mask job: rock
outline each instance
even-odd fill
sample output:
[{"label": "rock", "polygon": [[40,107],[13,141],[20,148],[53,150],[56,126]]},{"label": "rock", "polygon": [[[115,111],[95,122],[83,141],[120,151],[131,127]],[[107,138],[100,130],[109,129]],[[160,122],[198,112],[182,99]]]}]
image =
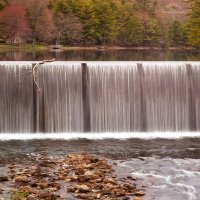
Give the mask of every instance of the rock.
[{"label": "rock", "polygon": [[96,173],[95,172],[94,170],[90,171],[89,170],[85,172],[84,175],[87,176],[92,176]]},{"label": "rock", "polygon": [[25,192],[29,194],[33,194],[38,195],[39,191],[36,189],[29,186],[24,186],[20,188],[20,192],[21,191]]},{"label": "rock", "polygon": [[133,190],[137,188],[133,185],[129,183],[125,183],[124,185],[123,183],[123,188],[127,190]]},{"label": "rock", "polygon": [[77,194],[74,196],[81,199],[92,200],[93,200],[93,198],[86,194]]},{"label": "rock", "polygon": [[30,180],[32,181],[28,184],[32,187],[37,187],[37,181],[35,180]]},{"label": "rock", "polygon": [[138,191],[134,193],[136,196],[144,196],[146,194],[142,191]]},{"label": "rock", "polygon": [[52,161],[48,160],[46,160],[40,163],[41,168],[42,167],[49,167],[49,168],[53,167],[56,163]]},{"label": "rock", "polygon": [[44,189],[48,188],[48,183],[44,182],[40,183],[37,183],[37,185],[40,189]]},{"label": "rock", "polygon": [[77,191],[78,189],[78,192],[82,192],[85,193],[89,192],[90,188],[86,185],[76,185],[75,187]]},{"label": "rock", "polygon": [[131,176],[127,176],[127,179],[135,181],[136,179],[136,178]]},{"label": "rock", "polygon": [[29,195],[27,198],[27,200],[37,200],[37,198],[32,195]]},{"label": "rock", "polygon": [[116,181],[112,178],[107,178],[106,180],[107,182],[112,184],[117,185]]},{"label": "rock", "polygon": [[49,191],[45,190],[46,191],[41,191],[39,195],[41,199],[45,198],[43,199],[50,197],[51,195],[51,193]]},{"label": "rock", "polygon": [[111,194],[111,191],[109,190],[103,189],[100,191],[101,195],[107,195]]},{"label": "rock", "polygon": [[26,176],[18,176],[15,178],[15,182],[21,182],[28,183],[29,181],[28,177]]},{"label": "rock", "polygon": [[77,190],[73,187],[69,187],[67,190],[67,192],[72,193],[73,193]]},{"label": "rock", "polygon": [[139,197],[136,197],[132,200],[143,200]]},{"label": "rock", "polygon": [[0,182],[5,182],[9,180],[7,176],[0,176]]}]

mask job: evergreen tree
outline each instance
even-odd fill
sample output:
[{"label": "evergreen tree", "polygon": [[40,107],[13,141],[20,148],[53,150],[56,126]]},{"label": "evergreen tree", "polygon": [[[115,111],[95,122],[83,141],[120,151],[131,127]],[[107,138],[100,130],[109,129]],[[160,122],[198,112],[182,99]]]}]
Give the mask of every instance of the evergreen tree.
[{"label": "evergreen tree", "polygon": [[98,20],[95,15],[95,8],[92,0],[80,0],[79,5],[78,3],[78,7],[76,10],[76,14],[80,19],[83,24],[83,42],[86,44],[94,44],[97,37],[97,34],[96,29],[98,22],[99,24]]},{"label": "evergreen tree", "polygon": [[191,7],[191,12],[189,14],[187,22],[187,34],[189,42],[189,44],[198,47],[200,47],[200,0],[189,0],[188,2],[190,3]]},{"label": "evergreen tree", "polygon": [[143,32],[144,32],[142,24],[139,21],[136,17],[132,16],[130,16],[127,20],[125,24],[124,23],[124,27],[120,32],[118,37],[119,37],[120,44],[127,46],[137,46],[142,44],[143,42]]},{"label": "evergreen tree", "polygon": [[116,18],[114,10],[112,8],[112,4],[109,2],[105,0],[97,0],[95,3],[95,16],[98,22],[96,25],[96,30],[95,30],[97,34],[96,33],[97,39],[96,37],[97,44],[104,44],[104,45],[114,40],[116,33]]},{"label": "evergreen tree", "polygon": [[185,30],[182,24],[178,21],[174,21],[171,25],[169,31],[169,40],[170,46],[177,46],[186,45],[187,42]]},{"label": "evergreen tree", "polygon": [[144,39],[144,44],[147,45],[154,46],[158,46],[161,39],[161,29],[159,25],[157,20],[155,19],[151,19],[148,24],[145,32]]}]

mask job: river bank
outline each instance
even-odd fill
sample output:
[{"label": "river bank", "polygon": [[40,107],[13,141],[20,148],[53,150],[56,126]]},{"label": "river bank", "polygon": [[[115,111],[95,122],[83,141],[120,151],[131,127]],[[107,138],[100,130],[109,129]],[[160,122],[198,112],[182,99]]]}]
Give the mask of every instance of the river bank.
[{"label": "river bank", "polygon": [[[67,50],[71,51],[90,50],[94,51],[95,50],[166,50],[164,49],[173,50],[199,50],[193,47],[169,47],[165,48],[161,47],[148,47],[144,46],[136,47],[132,47],[114,46],[63,46],[61,50],[67,51]],[[20,45],[16,45],[0,44],[0,51],[17,50],[33,50],[37,51],[52,50],[50,45],[36,45],[28,44]]]}]

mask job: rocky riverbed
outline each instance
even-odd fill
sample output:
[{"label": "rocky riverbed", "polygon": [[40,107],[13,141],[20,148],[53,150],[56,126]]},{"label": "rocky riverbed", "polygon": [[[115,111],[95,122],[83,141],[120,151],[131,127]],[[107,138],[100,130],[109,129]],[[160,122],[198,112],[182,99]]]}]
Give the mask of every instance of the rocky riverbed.
[{"label": "rocky riverbed", "polygon": [[65,156],[59,157],[50,157],[39,155],[30,157],[26,162],[20,160],[2,164],[0,168],[0,200],[7,200],[9,199],[14,200],[53,200],[60,199],[71,200],[80,199],[93,200],[97,199],[104,200],[142,200],[142,198],[145,194],[144,185],[140,188],[137,187],[135,177],[131,176],[124,172],[120,174],[120,168],[116,162],[96,156],[85,154],[78,154],[72,153]]},{"label": "rocky riverbed", "polygon": [[[146,140],[133,138],[134,139],[120,140],[113,139],[97,140],[80,139],[74,140],[20,140],[0,141],[0,175],[5,180],[7,176],[9,181],[0,182],[0,187],[3,191],[0,195],[0,199],[10,200],[10,188],[16,189],[13,192],[17,192],[19,188],[16,187],[14,182],[16,177],[10,178],[10,167],[14,166],[16,176],[20,176],[21,171],[25,169],[30,171],[32,167],[40,166],[43,161],[51,161],[55,162],[67,159],[67,155],[75,154],[82,155],[91,155],[95,158],[106,161],[109,166],[114,170],[109,177],[116,176],[115,180],[120,184],[126,183],[122,181],[124,179],[132,184],[136,184],[136,188],[144,192],[145,195],[137,198],[142,198],[142,200],[169,200],[173,199],[180,200],[199,200],[200,198],[200,138],[165,139],[150,139]],[[76,184],[80,185],[79,182],[65,182],[67,185],[60,186],[64,188],[54,192],[60,195],[67,195],[66,200],[74,200],[78,198],[73,193],[67,192],[67,188]],[[56,166],[62,163],[54,165],[52,163],[52,168],[42,167],[43,171],[55,177],[52,170],[56,170]],[[132,177],[137,180],[128,180],[128,176]],[[136,196],[127,196],[132,200]],[[122,199],[127,197],[118,197]],[[61,179],[58,183],[62,183]],[[44,177],[44,180],[49,179]]]}]

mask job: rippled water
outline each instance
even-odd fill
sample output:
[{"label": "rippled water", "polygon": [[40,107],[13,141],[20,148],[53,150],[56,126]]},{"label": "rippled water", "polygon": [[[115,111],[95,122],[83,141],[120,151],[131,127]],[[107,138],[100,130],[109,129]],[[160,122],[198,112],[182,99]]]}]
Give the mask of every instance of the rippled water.
[{"label": "rippled water", "polygon": [[139,139],[120,140],[109,139],[103,140],[89,140],[85,139],[73,140],[36,140],[0,141],[0,166],[4,165],[3,163],[15,160],[18,161],[26,160],[38,155],[55,156],[62,156],[72,152],[83,152],[100,156],[102,156],[108,159],[114,160],[118,163],[117,172],[120,175],[131,175],[137,178],[137,184],[141,186],[145,185],[146,194],[143,200],[199,200],[200,198],[200,138],[170,139],[153,139],[147,140]]},{"label": "rippled water", "polygon": [[200,160],[190,159],[173,159],[169,158],[159,159],[161,158],[147,157],[149,158],[135,159],[121,163],[120,162],[120,166],[125,167],[129,172],[131,174],[139,180],[140,185],[148,186],[146,190],[147,194],[144,199],[149,200],[155,199],[156,200],[169,200],[173,199],[180,200],[196,200],[200,199],[200,181],[199,183],[200,175]]}]

